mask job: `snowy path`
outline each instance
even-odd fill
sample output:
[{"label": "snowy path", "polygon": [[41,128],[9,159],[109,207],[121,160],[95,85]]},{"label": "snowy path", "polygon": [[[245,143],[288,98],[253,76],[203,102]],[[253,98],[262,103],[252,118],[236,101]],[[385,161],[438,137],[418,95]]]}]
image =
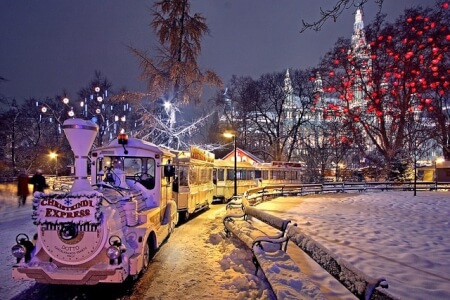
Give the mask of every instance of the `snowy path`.
[{"label": "snowy path", "polygon": [[140,292],[133,295],[129,299],[263,299],[272,299],[272,294],[268,287],[267,283],[256,276],[252,275],[254,267],[251,261],[251,253],[245,249],[237,249],[233,243],[224,237],[222,220],[224,215],[224,205],[213,205],[210,210],[201,213],[186,223],[176,228],[170,239],[165,243],[152,263],[151,268],[138,283],[137,287]]}]

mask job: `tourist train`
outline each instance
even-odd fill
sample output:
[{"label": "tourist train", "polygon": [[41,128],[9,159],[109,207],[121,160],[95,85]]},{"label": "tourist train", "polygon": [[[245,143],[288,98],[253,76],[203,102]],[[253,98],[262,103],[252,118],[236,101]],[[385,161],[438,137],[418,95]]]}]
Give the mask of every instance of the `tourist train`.
[{"label": "tourist train", "polygon": [[[168,238],[180,219],[186,221],[192,213],[208,208],[214,200],[226,201],[234,197],[234,184],[239,194],[252,187],[275,183],[289,183],[298,182],[301,176],[301,168],[298,164],[276,163],[270,164],[228,161],[215,159],[214,154],[193,146],[189,151],[170,150],[139,139],[131,138],[122,133],[108,145],[90,150],[99,127],[93,122],[79,119],[69,119],[64,122],[63,129],[73,151],[75,160],[75,172],[74,181],[69,192],[34,193],[32,218],[36,228],[36,233],[18,233],[12,253],[16,260],[12,268],[12,274],[14,279],[54,284],[91,285],[101,283],[120,283],[129,278],[135,279],[147,269],[150,261],[164,240]],[[235,169],[237,176],[234,180]]]},{"label": "tourist train", "polygon": [[[92,285],[102,282],[119,283],[129,278],[135,278],[148,268],[150,260],[163,241],[168,238],[178,221],[177,205],[173,200],[171,183],[174,177],[174,169],[170,163],[174,156],[171,152],[144,141],[127,137],[124,133],[107,145],[93,150],[89,161],[88,154],[99,128],[94,122],[77,119],[70,119],[63,123],[63,128],[72,148],[75,158],[75,179],[69,193],[34,193],[32,219],[37,228],[36,233],[30,236],[25,233],[18,234],[16,238],[17,244],[12,247],[12,253],[17,260],[12,269],[13,278],[31,280],[44,283],[57,284]],[[87,164],[91,167],[91,177],[88,181]]]}]

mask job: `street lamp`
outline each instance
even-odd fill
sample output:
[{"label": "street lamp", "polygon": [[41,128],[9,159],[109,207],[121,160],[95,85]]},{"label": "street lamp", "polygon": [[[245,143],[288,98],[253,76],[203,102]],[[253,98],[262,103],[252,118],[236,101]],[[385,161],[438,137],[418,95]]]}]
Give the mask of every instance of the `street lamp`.
[{"label": "street lamp", "polygon": [[51,152],[50,151],[49,156],[51,159],[55,159],[55,181],[56,183],[57,175],[58,175],[57,168],[58,162],[57,164],[58,154],[55,152]]},{"label": "street lamp", "polygon": [[233,138],[234,150],[234,192],[233,196],[236,197],[237,195],[237,154],[236,139],[236,135],[233,133],[229,132],[225,132],[223,135],[227,138]]}]

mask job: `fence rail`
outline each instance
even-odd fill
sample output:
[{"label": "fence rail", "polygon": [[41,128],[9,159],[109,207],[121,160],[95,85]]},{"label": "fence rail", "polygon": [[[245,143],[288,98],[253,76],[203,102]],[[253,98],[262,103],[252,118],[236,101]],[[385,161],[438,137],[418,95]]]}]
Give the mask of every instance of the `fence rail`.
[{"label": "fence rail", "polygon": [[269,185],[262,187],[253,188],[246,191],[245,198],[251,202],[261,202],[266,200],[267,198],[283,196],[301,196],[309,194],[334,193],[356,192],[377,191],[390,191],[394,190],[403,191],[425,191],[450,190],[450,182],[421,181],[413,182],[404,182],[385,181],[381,182],[333,182],[321,183],[301,184]]}]

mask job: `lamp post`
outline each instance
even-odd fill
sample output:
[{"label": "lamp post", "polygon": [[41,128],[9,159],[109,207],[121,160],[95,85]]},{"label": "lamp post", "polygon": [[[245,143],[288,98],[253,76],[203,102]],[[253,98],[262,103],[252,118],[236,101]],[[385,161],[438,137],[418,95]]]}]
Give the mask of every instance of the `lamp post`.
[{"label": "lamp post", "polygon": [[236,139],[236,135],[233,133],[228,132],[224,133],[225,138],[229,138],[233,137],[234,151],[234,192],[233,197],[237,196],[237,154]]},{"label": "lamp post", "polygon": [[416,149],[417,145],[415,144],[414,143],[415,148],[414,146],[414,180],[413,195],[416,196],[417,194],[417,164]]},{"label": "lamp post", "polygon": [[55,180],[54,187],[57,179],[58,174],[57,169],[58,162],[57,164],[58,158],[58,154],[55,152],[50,152],[49,156],[51,159],[55,159]]}]

